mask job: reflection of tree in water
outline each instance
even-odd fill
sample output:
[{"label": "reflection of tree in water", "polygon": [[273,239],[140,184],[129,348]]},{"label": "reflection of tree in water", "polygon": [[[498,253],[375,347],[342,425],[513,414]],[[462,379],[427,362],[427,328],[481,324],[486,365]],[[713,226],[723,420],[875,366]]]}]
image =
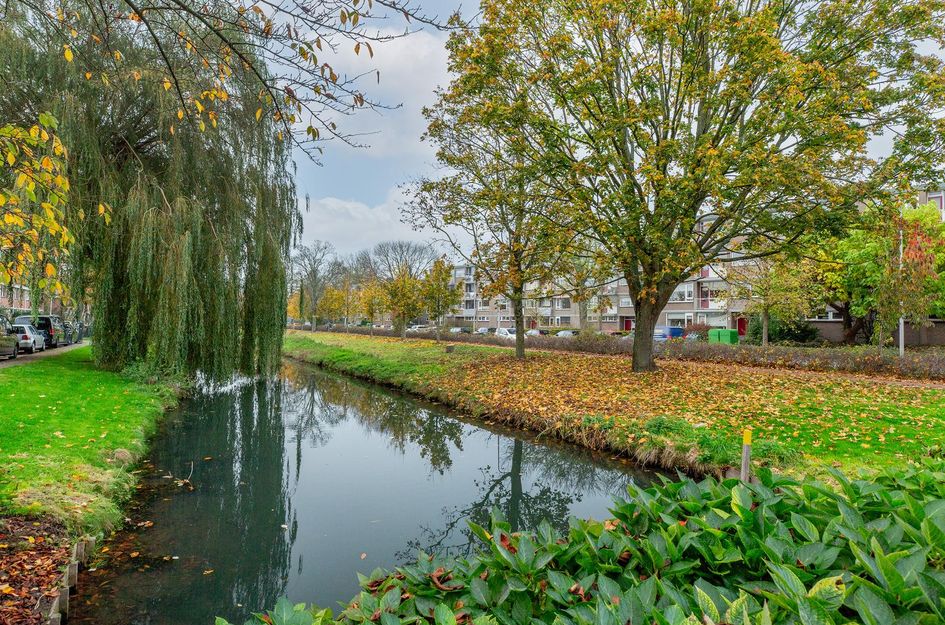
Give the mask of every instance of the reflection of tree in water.
[{"label": "reflection of tree in water", "polygon": [[[488,527],[493,510],[499,511],[514,531],[534,530],[544,521],[561,531],[566,531],[572,505],[580,501],[584,493],[616,494],[628,483],[629,477],[622,471],[605,469],[591,464],[585,457],[526,443],[521,440],[496,436],[500,457],[499,467],[506,466],[508,470],[494,469],[488,466],[481,469],[482,477],[475,482],[480,495],[469,505],[443,509],[443,524],[437,528],[423,527],[419,538],[409,541],[406,548],[397,554],[399,561],[411,561],[418,551],[468,557],[479,542],[468,526],[468,520]],[[532,474],[539,476],[527,490],[524,486],[523,477]]]},{"label": "reflection of tree in water", "polygon": [[327,443],[332,427],[352,417],[368,430],[386,435],[395,449],[401,454],[405,453],[407,445],[417,445],[421,456],[429,461],[432,469],[442,474],[452,465],[451,448],[462,451],[463,424],[448,415],[424,407],[415,401],[352,379],[289,364],[282,369],[286,380],[284,398],[287,427],[295,433],[297,456],[300,462],[302,440],[308,441],[317,446]]},{"label": "reflection of tree in water", "polygon": [[[179,477],[187,477],[192,461],[194,492],[178,494],[175,504],[157,503],[156,526],[142,537],[155,543],[156,553],[181,553],[181,563],[157,569],[154,574],[163,576],[157,581],[140,580],[132,573],[118,583],[138,587],[152,607],[150,613],[162,616],[155,623],[211,622],[215,615],[228,615],[236,604],[247,606],[271,605],[283,594],[288,577],[296,523],[289,493],[285,452],[285,431],[282,419],[282,385],[274,381],[259,381],[209,395],[198,394],[187,403],[183,418],[176,421],[151,454],[156,466]],[[99,622],[138,622],[102,617]]]}]

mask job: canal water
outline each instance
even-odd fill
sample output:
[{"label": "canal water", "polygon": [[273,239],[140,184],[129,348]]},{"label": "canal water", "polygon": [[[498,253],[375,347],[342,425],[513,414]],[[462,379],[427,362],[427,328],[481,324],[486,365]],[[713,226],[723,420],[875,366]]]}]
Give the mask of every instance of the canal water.
[{"label": "canal water", "polygon": [[373,385],[299,364],[286,363],[279,378],[204,389],[165,420],[142,471],[142,488],[131,508],[127,529],[112,537],[96,570],[83,574],[70,622],[103,625],[210,625],[217,614],[241,624],[251,611],[273,605],[279,596],[334,608],[357,593],[357,574],[414,560],[419,550],[465,555],[476,546],[466,520],[487,524],[492,510],[497,508],[517,530],[534,529],[543,519],[564,530],[570,516],[602,518],[630,480],[646,484],[653,476],[620,462],[567,445],[537,440],[525,433],[461,419],[446,409]]}]

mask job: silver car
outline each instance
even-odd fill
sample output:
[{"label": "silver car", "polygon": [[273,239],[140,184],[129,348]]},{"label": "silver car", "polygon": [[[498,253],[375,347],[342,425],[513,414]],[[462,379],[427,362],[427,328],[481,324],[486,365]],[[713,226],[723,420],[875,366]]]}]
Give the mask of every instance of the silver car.
[{"label": "silver car", "polygon": [[17,337],[20,350],[24,350],[28,353],[33,353],[37,351],[45,351],[46,347],[45,336],[31,325],[25,325],[19,324],[13,326],[14,332]]}]

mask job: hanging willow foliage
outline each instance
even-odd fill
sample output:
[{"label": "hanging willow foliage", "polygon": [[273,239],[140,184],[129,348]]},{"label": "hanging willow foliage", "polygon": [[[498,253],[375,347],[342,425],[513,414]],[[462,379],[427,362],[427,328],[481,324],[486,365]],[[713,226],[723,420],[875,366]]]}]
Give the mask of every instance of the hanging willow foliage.
[{"label": "hanging willow foliage", "polygon": [[[291,244],[300,227],[289,146],[278,137],[275,122],[255,116],[256,93],[241,93],[239,80],[227,86],[234,98],[213,102],[220,115],[200,116],[214,122],[201,133],[191,113],[184,113],[176,93],[139,77],[155,69],[155,50],[126,33],[121,74],[84,74],[64,61],[54,33],[40,31],[27,17],[0,25],[0,74],[5,82],[0,98],[0,119],[18,121],[48,110],[60,120],[60,136],[69,149],[68,169],[71,191],[65,221],[77,239],[67,265],[72,294],[90,297],[95,327],[94,354],[101,364],[118,369],[141,360],[165,373],[203,372],[218,379],[235,371],[269,372],[278,364],[286,303],[286,264]],[[111,224],[94,218],[102,202],[112,207]],[[169,46],[167,54],[186,54]]]}]

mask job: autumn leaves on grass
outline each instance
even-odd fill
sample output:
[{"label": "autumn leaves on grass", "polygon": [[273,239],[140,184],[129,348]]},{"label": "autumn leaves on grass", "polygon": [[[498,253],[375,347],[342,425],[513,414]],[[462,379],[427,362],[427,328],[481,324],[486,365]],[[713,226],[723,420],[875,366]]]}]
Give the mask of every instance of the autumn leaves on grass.
[{"label": "autumn leaves on grass", "polygon": [[834,465],[849,468],[895,465],[945,443],[945,391],[935,388],[909,387],[880,380],[834,376],[827,373],[803,373],[694,362],[662,361],[657,372],[634,374],[628,357],[564,353],[537,353],[520,362],[506,350],[458,344],[451,355],[431,340],[376,338],[325,333],[290,333],[285,344],[289,355],[427,395],[471,413],[497,419],[594,448],[620,452],[650,464],[709,472],[738,463],[742,430],[750,427],[755,434],[754,457],[757,463],[797,471]]},{"label": "autumn leaves on grass", "polygon": [[580,441],[627,451],[644,460],[703,468],[737,463],[741,430],[749,427],[756,432],[756,457],[762,462],[780,465],[800,463],[856,465],[889,464],[900,458],[914,457],[945,438],[945,399],[941,390],[904,387],[865,380],[835,379],[828,374],[804,376],[702,363],[665,362],[653,373],[633,374],[627,358],[571,354],[540,354],[520,363],[505,355],[465,364],[461,375],[444,376],[436,385],[447,396],[480,406],[486,412],[515,417],[537,427],[573,437],[580,431]]}]

